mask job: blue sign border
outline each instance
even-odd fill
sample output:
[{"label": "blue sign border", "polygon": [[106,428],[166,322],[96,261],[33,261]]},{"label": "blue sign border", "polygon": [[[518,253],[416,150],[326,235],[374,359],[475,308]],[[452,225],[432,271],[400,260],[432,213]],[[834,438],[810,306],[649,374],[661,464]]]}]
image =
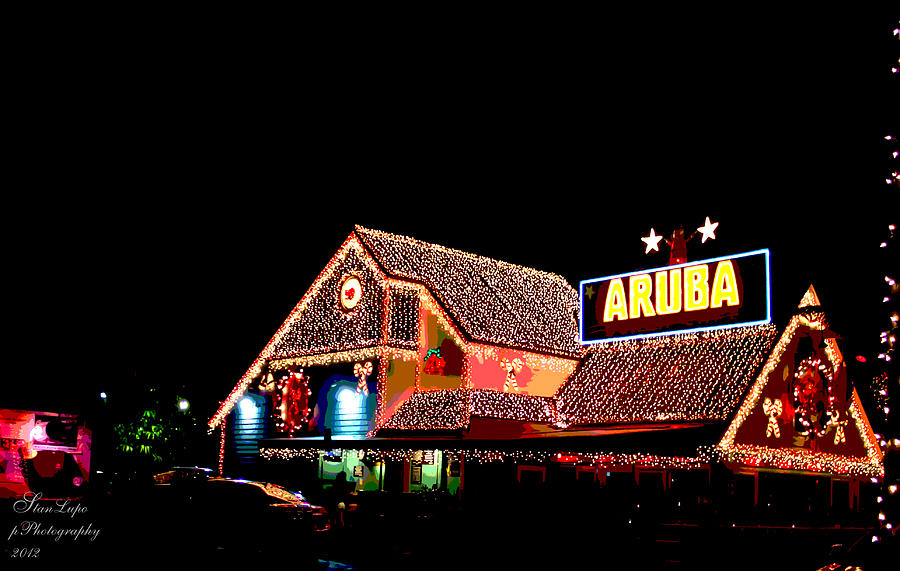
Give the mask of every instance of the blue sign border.
[{"label": "blue sign border", "polygon": [[[771,323],[771,284],[770,251],[766,248],[737,254],[708,259],[700,260],[674,265],[640,270],[598,278],[583,280],[579,283],[579,340],[582,345],[592,345],[600,343],[607,343],[696,332],[719,330],[765,324]],[[674,331],[652,332],[627,336],[585,341],[584,336],[584,285],[664,270],[668,270],[707,263],[743,258],[761,254],[765,254],[766,292],[766,316],[764,320],[683,329]]]}]

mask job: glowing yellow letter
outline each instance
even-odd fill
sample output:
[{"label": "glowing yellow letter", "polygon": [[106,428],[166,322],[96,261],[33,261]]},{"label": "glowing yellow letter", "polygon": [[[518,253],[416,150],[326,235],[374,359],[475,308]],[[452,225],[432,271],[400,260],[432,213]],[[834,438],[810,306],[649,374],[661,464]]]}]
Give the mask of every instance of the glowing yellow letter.
[{"label": "glowing yellow letter", "polygon": [[708,266],[704,264],[684,268],[685,295],[684,304],[685,311],[693,311],[707,309],[709,305]]},{"label": "glowing yellow letter", "polygon": [[740,306],[739,294],[737,290],[737,283],[732,262],[729,260],[718,262],[713,281],[710,307],[715,308],[722,307],[723,302],[730,306]]},{"label": "glowing yellow letter", "polygon": [[[655,273],[656,283],[656,312],[660,315],[666,315],[680,312],[682,308],[682,299],[681,268],[668,271],[670,272],[663,271]],[[668,291],[671,284],[671,293]]]},{"label": "glowing yellow letter", "polygon": [[648,274],[640,274],[629,278],[629,290],[630,318],[639,318],[642,312],[646,316],[650,317],[655,316],[655,312],[653,308],[653,304],[650,299],[653,284],[651,278]]},{"label": "glowing yellow letter", "polygon": [[624,287],[622,280],[618,278],[611,280],[608,290],[604,311],[603,322],[610,322],[617,318],[621,320],[628,319]]}]

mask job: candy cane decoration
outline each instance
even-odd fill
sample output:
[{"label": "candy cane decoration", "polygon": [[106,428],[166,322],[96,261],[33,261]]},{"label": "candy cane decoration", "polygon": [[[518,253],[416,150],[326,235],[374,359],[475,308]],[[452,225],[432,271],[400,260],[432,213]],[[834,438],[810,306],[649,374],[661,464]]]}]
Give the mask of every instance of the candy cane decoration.
[{"label": "candy cane decoration", "polygon": [[766,433],[767,438],[774,434],[775,438],[780,438],[780,429],[776,417],[780,416],[783,410],[783,405],[781,399],[774,399],[774,401],[769,398],[766,398],[763,403],[763,413],[769,417]]},{"label": "candy cane decoration", "polygon": [[258,387],[261,392],[271,392],[275,390],[276,384],[273,373],[269,372],[267,375],[263,375],[260,380],[259,387]]},{"label": "candy cane decoration", "polygon": [[835,436],[833,443],[836,445],[846,442],[844,426],[847,422],[846,420],[842,421],[837,420],[840,415],[839,411],[833,411],[831,414],[831,418],[826,425],[832,425],[836,427]]},{"label": "candy cane decoration", "polygon": [[358,393],[356,394],[363,393],[368,396],[367,378],[373,373],[373,365],[371,361],[367,361],[364,365],[359,363],[354,364],[354,375],[359,379],[356,392]]},{"label": "candy cane decoration", "polygon": [[505,358],[500,361],[500,368],[507,370],[507,376],[503,391],[508,392],[511,387],[513,391],[518,392],[519,390],[517,385],[516,376],[521,370],[524,365],[523,361],[517,358],[511,361]]}]

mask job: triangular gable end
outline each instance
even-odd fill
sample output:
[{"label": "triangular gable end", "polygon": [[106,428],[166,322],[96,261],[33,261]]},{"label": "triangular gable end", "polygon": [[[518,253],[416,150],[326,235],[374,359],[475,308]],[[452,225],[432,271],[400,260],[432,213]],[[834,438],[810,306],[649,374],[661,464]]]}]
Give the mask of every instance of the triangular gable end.
[{"label": "triangular gable end", "polygon": [[[355,233],[351,233],[300,300],[210,420],[208,426],[210,431],[216,428],[245,393],[250,383],[262,373],[268,361],[304,355],[334,360],[336,353],[345,353],[348,359],[372,357],[382,336],[384,301],[384,283],[387,278],[362,245]],[[359,288],[364,292],[361,297],[349,297],[347,305],[357,302],[359,306],[350,308],[345,315],[329,315],[330,319],[346,319],[355,335],[353,339],[318,339],[295,334],[305,320],[311,318],[306,314],[319,305],[337,307],[339,300],[340,284],[335,285],[335,281],[345,282],[349,277],[355,277]],[[333,333],[336,328],[318,327],[325,334]]]},{"label": "triangular gable end", "polygon": [[829,330],[815,290],[811,285],[790,322],[781,336],[717,447],[727,464],[766,469],[860,477],[880,477],[884,475],[883,456],[855,389],[848,396],[845,365],[834,334]]}]

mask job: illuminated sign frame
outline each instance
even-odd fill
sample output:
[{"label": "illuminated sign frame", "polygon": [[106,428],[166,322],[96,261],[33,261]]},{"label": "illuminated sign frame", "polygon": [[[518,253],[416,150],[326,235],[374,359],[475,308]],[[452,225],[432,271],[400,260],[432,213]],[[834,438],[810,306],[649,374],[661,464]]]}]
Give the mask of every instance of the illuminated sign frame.
[{"label": "illuminated sign frame", "polygon": [[[598,278],[581,281],[579,285],[579,341],[583,345],[614,342],[695,332],[728,329],[738,327],[766,324],[771,323],[771,282],[770,253],[769,249],[761,249],[748,252],[708,259],[693,261],[680,264],[640,270]],[[765,289],[765,318],[739,322],[688,327],[674,330],[650,331],[633,334],[597,339],[585,339],[585,286],[596,283],[608,282],[617,279],[663,271],[739,259],[764,255]]]}]

